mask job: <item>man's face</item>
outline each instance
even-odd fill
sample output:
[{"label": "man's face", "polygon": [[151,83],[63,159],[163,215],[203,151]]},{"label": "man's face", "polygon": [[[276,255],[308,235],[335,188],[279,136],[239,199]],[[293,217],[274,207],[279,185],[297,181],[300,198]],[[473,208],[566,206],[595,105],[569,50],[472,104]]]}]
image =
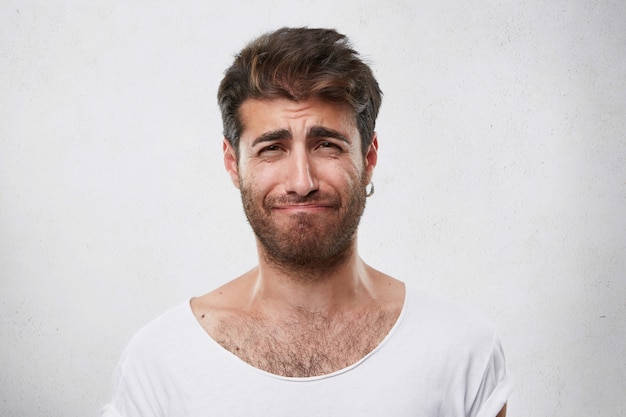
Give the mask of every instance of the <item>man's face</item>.
[{"label": "man's face", "polygon": [[241,105],[240,114],[243,125],[238,160],[228,141],[224,142],[225,164],[234,183],[241,191],[245,213],[262,247],[262,255],[275,264],[293,267],[316,268],[329,268],[347,256],[355,241],[357,227],[365,205],[365,186],[369,182],[377,158],[377,142],[375,137],[365,157],[361,151],[361,142],[352,112],[349,107],[313,99],[299,102],[282,99],[262,100],[249,98]]}]

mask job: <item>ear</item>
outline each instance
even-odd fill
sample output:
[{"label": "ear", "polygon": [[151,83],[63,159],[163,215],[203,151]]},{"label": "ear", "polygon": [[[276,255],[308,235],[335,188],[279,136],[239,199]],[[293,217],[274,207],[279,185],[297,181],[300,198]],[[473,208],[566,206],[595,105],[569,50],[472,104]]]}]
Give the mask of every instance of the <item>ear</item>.
[{"label": "ear", "polygon": [[374,169],[377,163],[378,145],[377,135],[374,131],[371,143],[367,152],[365,155],[364,162],[365,166],[366,178],[368,183],[370,182],[373,175]]},{"label": "ear", "polygon": [[237,155],[235,150],[232,146],[228,139],[224,138],[223,141],[224,165],[231,178],[231,180],[236,188],[240,189],[240,180],[239,173],[238,160]]}]

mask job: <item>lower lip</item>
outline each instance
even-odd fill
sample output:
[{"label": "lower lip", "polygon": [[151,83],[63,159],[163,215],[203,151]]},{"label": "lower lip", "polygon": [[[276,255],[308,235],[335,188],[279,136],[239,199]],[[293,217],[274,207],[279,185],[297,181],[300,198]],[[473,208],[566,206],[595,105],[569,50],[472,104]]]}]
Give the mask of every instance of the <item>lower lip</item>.
[{"label": "lower lip", "polygon": [[277,211],[282,212],[291,213],[304,212],[311,213],[325,211],[331,208],[328,206],[288,206],[286,207],[280,207],[276,208]]}]

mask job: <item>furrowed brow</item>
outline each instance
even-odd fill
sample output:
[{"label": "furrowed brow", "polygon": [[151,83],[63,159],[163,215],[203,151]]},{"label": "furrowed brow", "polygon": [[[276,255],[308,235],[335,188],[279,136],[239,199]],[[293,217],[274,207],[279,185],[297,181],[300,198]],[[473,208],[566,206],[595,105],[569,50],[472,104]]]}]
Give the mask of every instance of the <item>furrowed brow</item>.
[{"label": "furrowed brow", "polygon": [[338,131],[321,126],[314,126],[310,128],[310,129],[307,135],[308,138],[332,138],[340,140],[349,144],[350,142],[348,138],[343,134]]},{"label": "furrowed brow", "polygon": [[280,129],[272,131],[266,132],[257,137],[253,142],[252,147],[260,143],[280,140],[291,139],[292,137],[291,132],[285,129]]}]

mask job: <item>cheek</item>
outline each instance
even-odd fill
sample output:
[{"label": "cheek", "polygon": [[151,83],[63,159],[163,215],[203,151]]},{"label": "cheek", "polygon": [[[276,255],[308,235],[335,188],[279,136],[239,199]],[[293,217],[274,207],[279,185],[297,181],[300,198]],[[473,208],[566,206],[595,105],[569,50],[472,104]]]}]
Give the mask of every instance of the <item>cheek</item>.
[{"label": "cheek", "polygon": [[367,184],[368,178],[367,168],[361,159],[354,161],[347,172],[351,180],[354,182],[358,181],[358,182]]},{"label": "cheek", "polygon": [[245,187],[254,195],[265,194],[278,184],[277,178],[279,173],[269,169],[260,169],[249,166],[240,171],[240,187]]},{"label": "cheek", "polygon": [[355,169],[349,172],[344,172],[335,176],[330,184],[330,185],[336,194],[350,195],[361,192],[358,190],[364,190],[368,182],[364,172]]}]

